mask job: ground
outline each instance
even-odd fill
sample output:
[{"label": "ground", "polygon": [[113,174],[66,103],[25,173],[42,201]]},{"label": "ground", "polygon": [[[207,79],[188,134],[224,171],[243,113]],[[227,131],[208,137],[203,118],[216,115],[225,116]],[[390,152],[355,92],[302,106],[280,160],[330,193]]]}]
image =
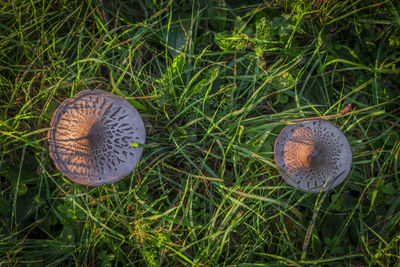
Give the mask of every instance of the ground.
[{"label": "ground", "polygon": [[[244,0],[158,1],[97,0],[81,1],[5,1],[0,4],[0,263],[9,265],[150,266],[210,266],[227,265],[250,266],[303,266],[311,264],[334,266],[393,266],[400,261],[400,176],[399,163],[400,141],[400,3],[396,1],[317,0],[267,1]],[[62,101],[85,89],[102,89],[127,99],[142,115],[147,133],[142,159],[132,174],[117,183],[96,187],[88,187],[71,182],[58,171],[49,157],[47,133],[53,112]],[[286,125],[307,117],[322,117],[336,125],[347,136],[353,152],[353,167],[344,183],[325,193],[305,193],[289,186],[281,177],[275,164],[273,148],[278,134]]]}]

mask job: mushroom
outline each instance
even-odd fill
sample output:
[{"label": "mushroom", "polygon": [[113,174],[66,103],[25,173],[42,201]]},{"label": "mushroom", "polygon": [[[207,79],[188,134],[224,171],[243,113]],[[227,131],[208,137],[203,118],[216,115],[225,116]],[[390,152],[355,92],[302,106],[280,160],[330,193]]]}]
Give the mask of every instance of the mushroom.
[{"label": "mushroom", "polygon": [[304,120],[297,124],[290,125],[283,129],[276,140],[275,147],[275,161],[279,169],[281,175],[289,185],[306,192],[317,193],[321,191],[326,191],[335,187],[344,181],[348,175],[352,164],[352,152],[348,141],[344,134],[335,126],[326,120],[320,119]]},{"label": "mushroom", "polygon": [[73,98],[65,100],[57,109],[53,115],[48,136],[50,156],[61,173],[73,181],[82,185],[97,186],[104,184],[114,183],[130,173],[135,167],[141,156],[143,148],[137,145],[145,143],[145,131],[144,124],[137,110],[125,99],[102,90],[83,90]]}]

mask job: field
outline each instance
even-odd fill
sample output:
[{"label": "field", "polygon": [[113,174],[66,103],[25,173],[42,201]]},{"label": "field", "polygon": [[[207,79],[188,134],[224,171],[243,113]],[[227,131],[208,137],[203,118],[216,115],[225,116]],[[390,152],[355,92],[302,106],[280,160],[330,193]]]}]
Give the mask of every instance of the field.
[{"label": "field", "polygon": [[[400,259],[400,2],[395,0],[281,0],[267,1],[245,0],[156,1],[98,0],[76,1],[2,0],[0,7],[0,265],[17,266],[291,266],[398,266]],[[66,99],[85,89],[102,89],[125,98],[140,112],[145,124],[147,136],[141,161],[130,175],[117,183],[95,187],[82,186],[67,179],[57,170],[49,156],[47,133],[53,112]],[[352,170],[344,183],[325,193],[305,193],[290,186],[281,178],[274,160],[274,143],[280,131],[295,120],[310,117],[324,117],[342,130],[349,140],[353,154]]]}]

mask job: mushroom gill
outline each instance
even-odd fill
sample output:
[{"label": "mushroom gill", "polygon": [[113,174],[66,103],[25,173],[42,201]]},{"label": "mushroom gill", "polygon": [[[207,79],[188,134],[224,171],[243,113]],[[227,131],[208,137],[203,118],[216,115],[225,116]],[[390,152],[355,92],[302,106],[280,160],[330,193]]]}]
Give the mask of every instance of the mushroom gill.
[{"label": "mushroom gill", "polygon": [[351,167],[351,161],[352,155],[350,146],[346,138],[341,131],[332,124],[327,121],[319,119],[315,119],[288,126],[282,130],[276,141],[275,148],[275,160],[282,176],[289,184],[306,192],[316,192],[329,190],[342,182],[347,176]]},{"label": "mushroom gill", "polygon": [[134,143],[144,144],[145,140],[145,130],[143,122],[137,110],[128,102],[122,98],[101,90],[86,90],[79,93],[72,99],[65,100],[54,113],[51,122],[51,128],[48,133],[50,155],[58,169],[66,176],[73,181],[85,185],[96,186],[107,183],[112,183],[121,179],[132,171],[140,159],[143,148],[130,145]]}]

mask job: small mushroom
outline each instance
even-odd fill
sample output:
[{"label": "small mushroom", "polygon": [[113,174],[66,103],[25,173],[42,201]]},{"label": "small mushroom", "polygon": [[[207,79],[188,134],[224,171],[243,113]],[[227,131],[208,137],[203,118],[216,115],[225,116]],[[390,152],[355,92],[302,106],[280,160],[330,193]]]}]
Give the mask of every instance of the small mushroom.
[{"label": "small mushroom", "polygon": [[57,109],[53,115],[48,136],[50,155],[58,169],[67,177],[77,183],[92,186],[98,186],[104,184],[114,183],[130,173],[135,167],[141,156],[143,148],[136,145],[145,143],[145,131],[144,124],[137,110],[125,99],[102,90],[85,90],[77,94],[74,98],[65,100]]},{"label": "small mushroom", "polygon": [[349,174],[352,162],[352,153],[351,148],[347,139],[339,129],[328,121],[321,119],[312,119],[288,126],[282,130],[277,139],[275,145],[275,160],[281,174],[288,184],[306,192],[317,193],[321,191],[326,191],[335,187],[344,181]]}]

